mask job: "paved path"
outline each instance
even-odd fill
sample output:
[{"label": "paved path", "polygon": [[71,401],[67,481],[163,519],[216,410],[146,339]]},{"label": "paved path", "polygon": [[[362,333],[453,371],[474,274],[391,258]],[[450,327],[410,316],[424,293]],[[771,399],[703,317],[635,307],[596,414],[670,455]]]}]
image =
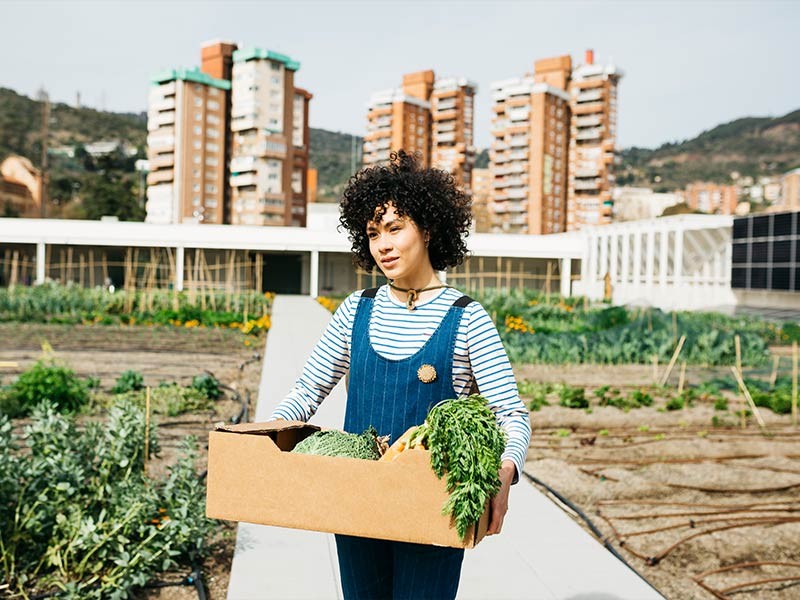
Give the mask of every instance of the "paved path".
[{"label": "paved path", "polygon": [[[663,597],[586,533],[561,509],[524,480],[512,488],[509,512],[501,535],[484,539],[474,550],[467,550],[458,597],[464,600],[507,599],[560,600],[657,600]],[[333,599],[342,597],[333,535],[242,523],[239,527],[228,593],[229,600],[305,599]],[[299,375],[305,360],[330,319],[330,314],[313,300],[303,296],[277,296],[273,308],[272,327],[268,335],[255,421],[265,420]],[[342,427],[346,395],[341,381],[311,421],[329,427]]]}]

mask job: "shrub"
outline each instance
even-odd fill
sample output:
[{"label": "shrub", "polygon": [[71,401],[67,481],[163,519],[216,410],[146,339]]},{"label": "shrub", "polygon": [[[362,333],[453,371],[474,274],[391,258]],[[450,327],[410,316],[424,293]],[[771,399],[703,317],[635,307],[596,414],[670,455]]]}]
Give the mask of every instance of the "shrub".
[{"label": "shrub", "polygon": [[123,394],[132,391],[142,390],[145,386],[142,374],[133,370],[126,370],[117,378],[114,386],[112,389],[112,393],[117,394]]},{"label": "shrub", "polygon": [[584,409],[589,407],[588,400],[585,398],[584,389],[579,387],[573,387],[566,384],[560,384],[558,392],[560,405],[567,408]]},{"label": "shrub", "polygon": [[88,389],[86,383],[79,378],[70,368],[51,359],[41,359],[21,374],[15,382],[2,393],[3,399],[1,403],[3,407],[3,412],[12,416],[21,416],[27,414],[38,404],[44,401],[50,401],[58,412],[76,412],[88,401]]},{"label": "shrub", "polygon": [[685,406],[685,402],[683,396],[679,395],[669,400],[666,405],[666,410],[670,411],[679,410],[683,409]]},{"label": "shrub", "polygon": [[212,374],[204,373],[194,377],[192,381],[191,387],[203,393],[208,399],[213,400],[219,399],[221,395],[220,382]]},{"label": "shrub", "polygon": [[715,400],[714,405],[714,409],[720,411],[724,411],[728,410],[728,402],[726,398],[720,396]]}]

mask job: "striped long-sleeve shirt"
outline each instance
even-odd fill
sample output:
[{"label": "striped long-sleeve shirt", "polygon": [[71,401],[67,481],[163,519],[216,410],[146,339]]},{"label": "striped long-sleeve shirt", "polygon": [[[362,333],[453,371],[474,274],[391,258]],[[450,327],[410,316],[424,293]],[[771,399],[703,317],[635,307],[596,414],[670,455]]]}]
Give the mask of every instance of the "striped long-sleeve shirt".
[{"label": "striped long-sleeve shirt", "polygon": [[[459,396],[469,394],[473,376],[480,392],[486,398],[500,425],[507,434],[507,445],[502,459],[511,459],[517,467],[517,477],[522,472],[531,433],[528,411],[520,400],[513,372],[496,328],[486,311],[478,302],[472,302],[464,309],[457,332],[453,361],[453,388]],[[357,291],[348,296],[336,311],[305,365],[301,375],[287,396],[273,411],[271,418],[307,421],[349,369],[352,331],[356,310],[362,291]],[[451,305],[462,293],[452,288],[445,288],[434,298],[418,305],[414,311],[408,311],[404,304],[390,295],[388,286],[384,285],[377,291],[369,325],[370,336],[375,352],[389,359],[402,359],[415,353],[435,331]]]}]

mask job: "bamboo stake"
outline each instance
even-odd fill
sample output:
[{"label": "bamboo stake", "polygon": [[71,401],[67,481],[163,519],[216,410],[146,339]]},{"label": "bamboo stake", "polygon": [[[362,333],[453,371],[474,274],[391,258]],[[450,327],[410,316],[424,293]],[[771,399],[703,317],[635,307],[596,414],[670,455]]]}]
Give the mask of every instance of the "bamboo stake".
[{"label": "bamboo stake", "polygon": [[792,423],[795,428],[798,424],[798,345],[797,341],[793,341],[792,350],[793,355],[792,380]]},{"label": "bamboo stake", "polygon": [[62,248],[59,253],[60,259],[59,269],[60,271],[60,280],[62,284],[66,284],[66,262],[65,253]]},{"label": "bamboo stake", "polygon": [[672,313],[673,336],[673,343],[675,343],[678,338],[677,316],[677,314],[674,310]]},{"label": "bamboo stake", "polygon": [[69,246],[67,250],[67,278],[65,282],[70,282],[74,280],[73,267],[73,247]]},{"label": "bamboo stake", "polygon": [[679,379],[678,390],[678,395],[682,394],[684,387],[685,382],[686,366],[686,361],[681,361],[681,367]]},{"label": "bamboo stake", "polygon": [[102,262],[103,278],[103,284],[105,287],[105,282],[109,280],[110,279],[109,275],[108,266],[107,255],[104,251],[103,256]]},{"label": "bamboo stake", "polygon": [[549,304],[550,298],[550,286],[552,271],[552,264],[548,260],[547,266],[545,284],[546,304]]},{"label": "bamboo stake", "polygon": [[82,289],[85,283],[84,273],[85,267],[85,262],[84,255],[81,253],[79,256],[79,284]]},{"label": "bamboo stake", "polygon": [[519,266],[519,289],[524,291],[525,287],[525,283],[524,266],[523,261],[524,260],[520,259]]},{"label": "bamboo stake", "polygon": [[686,337],[685,335],[682,335],[675,350],[666,370],[660,382],[660,385],[665,385],[672,370],[676,362],[684,344]]},{"label": "bamboo stake", "polygon": [[11,257],[10,259],[11,251],[7,249],[4,251],[3,268],[3,281],[7,283],[9,281],[10,273],[10,265]]},{"label": "bamboo stake", "polygon": [[736,368],[742,373],[741,350],[741,346],[740,337],[737,333],[735,336],[735,352]]},{"label": "bamboo stake", "polygon": [[757,407],[754,402],[744,381],[740,370],[734,367],[731,367],[738,384],[745,398],[757,420],[758,423],[762,430],[766,428],[765,423]]},{"label": "bamboo stake", "polygon": [[781,356],[777,355],[773,357],[773,367],[770,378],[770,389],[773,389],[776,383],[777,375],[780,361],[780,357]]},{"label": "bamboo stake", "polygon": [[485,275],[484,266],[484,257],[480,257],[479,262],[479,270],[480,274],[479,285],[479,292],[482,297],[484,293],[484,273]]},{"label": "bamboo stake", "polygon": [[145,404],[145,426],[144,449],[144,474],[147,475],[147,466],[149,455],[149,448],[150,418],[151,390],[149,386],[146,387]]},{"label": "bamboo stake", "polygon": [[658,354],[653,354],[652,356],[653,376],[653,380],[654,384],[658,382],[658,365],[659,367],[658,358]]},{"label": "bamboo stake", "polygon": [[94,289],[95,285],[95,269],[94,254],[94,250],[92,250],[89,255],[88,263],[89,277],[89,287]]},{"label": "bamboo stake", "polygon": [[499,255],[496,260],[496,274],[495,272],[496,280],[496,289],[499,291],[501,288],[501,283],[502,259]]},{"label": "bamboo stake", "polygon": [[18,274],[17,273],[19,257],[19,252],[16,250],[13,252],[11,266],[11,272],[9,284],[9,288],[13,289],[17,283]]},{"label": "bamboo stake", "polygon": [[509,293],[511,290],[511,274],[512,266],[510,258],[506,263],[506,288]]}]

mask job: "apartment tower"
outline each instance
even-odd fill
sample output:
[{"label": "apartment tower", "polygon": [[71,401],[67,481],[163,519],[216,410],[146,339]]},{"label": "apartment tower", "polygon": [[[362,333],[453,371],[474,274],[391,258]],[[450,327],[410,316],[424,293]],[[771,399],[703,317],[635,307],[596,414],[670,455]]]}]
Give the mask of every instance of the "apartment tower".
[{"label": "apartment tower", "polygon": [[148,103],[148,160],[150,168],[147,178],[146,222],[155,223],[182,223],[187,222],[220,224],[224,222],[225,191],[226,135],[225,119],[228,93],[231,87],[230,81],[211,76],[197,69],[172,69],[153,77]]},{"label": "apartment tower", "polygon": [[477,88],[475,84],[464,79],[453,78],[436,80],[433,70],[427,70],[404,75],[401,88],[377,92],[372,96],[368,106],[367,127],[363,149],[363,161],[365,166],[379,164],[388,160],[390,152],[402,149],[410,153],[418,153],[424,166],[442,169],[452,174],[460,186],[469,193],[472,168],[475,160],[475,151],[473,139],[474,97]]},{"label": "apartment tower", "polygon": [[268,50],[252,48],[233,52],[231,129],[232,141],[231,174],[230,178],[232,207],[231,224],[251,225],[306,226],[306,208],[308,151],[308,106],[311,94],[294,86],[294,75],[301,65],[287,56]]},{"label": "apartment tower", "polygon": [[569,86],[571,110],[571,141],[569,157],[569,188],[567,204],[567,230],[578,230],[586,226],[607,224],[611,222],[613,205],[612,192],[615,181],[614,175],[617,114],[617,85],[623,74],[613,64],[605,65],[595,64],[593,50],[586,50],[584,63],[573,70]]},{"label": "apartment tower", "polygon": [[448,78],[437,80],[434,84],[431,100],[432,131],[431,136],[431,166],[449,172],[460,187],[471,195],[472,172],[475,161],[475,150],[473,136],[474,101],[477,85],[465,79]]},{"label": "apartment tower", "polygon": [[501,81],[492,85],[493,115],[491,132],[493,139],[490,150],[490,172],[492,183],[489,201],[490,232],[541,234],[563,232],[566,228],[567,171],[569,142],[569,96],[565,89],[569,79],[571,60],[569,55],[535,62],[535,75]]},{"label": "apartment tower", "polygon": [[[201,47],[201,71],[214,78],[231,82],[232,77],[233,55],[238,46],[232,42],[215,40],[204,43]],[[230,223],[232,210],[230,188],[228,184],[230,176],[230,166],[232,143],[230,125],[232,102],[232,95],[230,89],[225,91],[225,99],[223,120],[224,124],[225,148],[223,167],[223,209],[223,223]]]}]

